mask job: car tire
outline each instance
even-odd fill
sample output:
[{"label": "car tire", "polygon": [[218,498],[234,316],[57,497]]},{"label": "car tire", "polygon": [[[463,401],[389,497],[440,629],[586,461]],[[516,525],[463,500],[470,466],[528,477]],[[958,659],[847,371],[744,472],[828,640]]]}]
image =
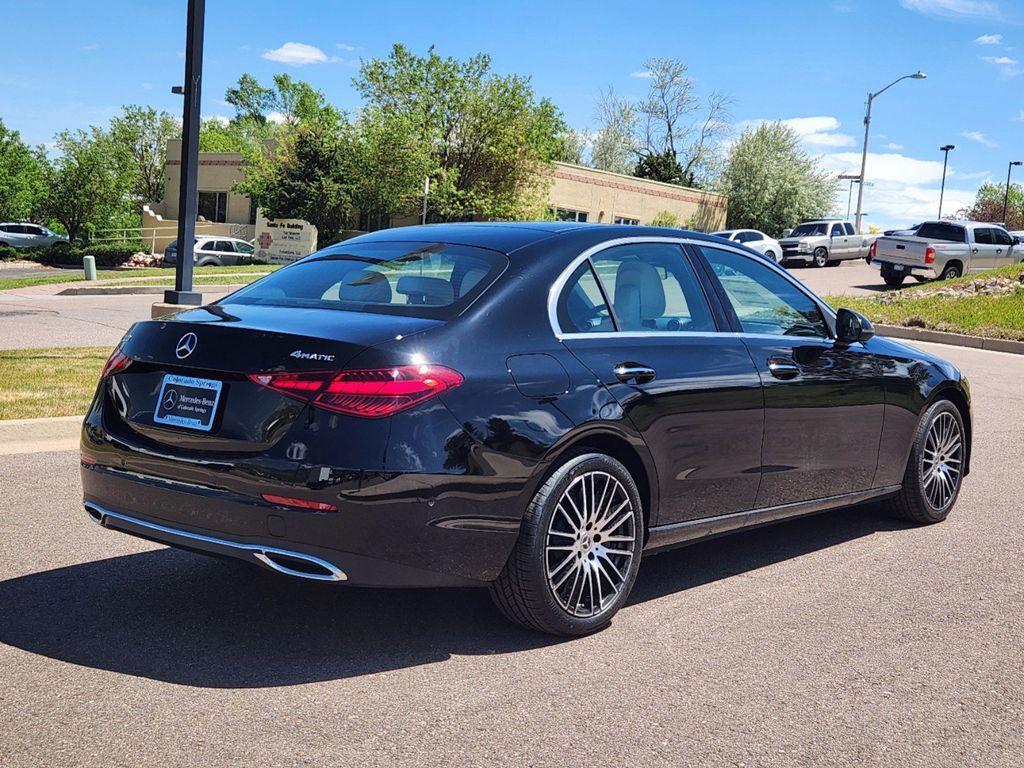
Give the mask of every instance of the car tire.
[{"label": "car tire", "polygon": [[778,254],[776,254],[773,250],[769,250],[765,252],[765,256],[773,260],[776,264],[781,265],[783,261],[782,257]]},{"label": "car tire", "polygon": [[901,519],[920,524],[931,524],[944,520],[956,502],[962,483],[966,459],[967,440],[962,416],[954,404],[948,400],[942,399],[937,401],[926,410],[918,424],[901,488],[888,502],[891,511]]},{"label": "car tire", "polygon": [[560,636],[582,636],[604,628],[627,600],[635,582],[644,540],[642,504],[634,478],[620,462],[604,454],[590,452],[572,457],[559,466],[534,495],[523,518],[517,542],[500,576],[489,586],[493,602],[508,619],[532,630]]},{"label": "car tire", "polygon": [[939,277],[940,280],[954,279],[962,276],[962,271],[958,264],[948,264],[943,270]]},{"label": "car tire", "polygon": [[815,250],[813,254],[812,262],[815,267],[821,268],[827,266],[829,262],[827,249],[822,247]]},{"label": "car tire", "polygon": [[881,273],[883,280],[888,287],[898,288],[903,284],[905,277],[905,273],[896,273],[890,270],[883,270]]}]

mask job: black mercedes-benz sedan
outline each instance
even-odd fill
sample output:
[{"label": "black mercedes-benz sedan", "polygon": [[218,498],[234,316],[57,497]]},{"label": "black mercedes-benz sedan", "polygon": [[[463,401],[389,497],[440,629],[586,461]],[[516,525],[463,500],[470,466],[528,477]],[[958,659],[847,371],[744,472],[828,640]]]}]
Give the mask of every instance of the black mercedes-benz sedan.
[{"label": "black mercedes-benz sedan", "polygon": [[644,554],[726,532],[879,498],[911,522],[934,523],[947,517],[970,466],[971,397],[966,380],[949,362],[874,334],[868,319],[848,310],[833,310],[780,268],[741,246],[687,231],[632,226],[494,223],[397,228],[362,236],[321,250],[207,306],[134,325],[106,365],[83,428],[81,462],[85,509],[93,520],[109,529],[200,552],[237,557],[292,577],[365,586],[487,586],[500,609],[515,622],[549,633],[577,636],[603,627],[628,598]]}]

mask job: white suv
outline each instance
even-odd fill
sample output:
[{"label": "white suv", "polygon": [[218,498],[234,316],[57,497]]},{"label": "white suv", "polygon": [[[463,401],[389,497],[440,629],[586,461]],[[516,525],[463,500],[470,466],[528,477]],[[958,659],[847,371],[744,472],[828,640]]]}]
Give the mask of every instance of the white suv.
[{"label": "white suv", "polygon": [[[224,236],[204,236],[196,236],[194,250],[194,262],[196,266],[224,266],[251,263],[255,249],[253,245],[240,239]],[[164,265],[172,265],[176,263],[178,254],[177,241],[173,241],[164,250]]]},{"label": "white suv", "polygon": [[0,223],[0,244],[18,248],[42,247],[52,245],[59,242],[67,242],[67,237],[59,235],[50,230],[46,227],[38,224],[15,222]]}]

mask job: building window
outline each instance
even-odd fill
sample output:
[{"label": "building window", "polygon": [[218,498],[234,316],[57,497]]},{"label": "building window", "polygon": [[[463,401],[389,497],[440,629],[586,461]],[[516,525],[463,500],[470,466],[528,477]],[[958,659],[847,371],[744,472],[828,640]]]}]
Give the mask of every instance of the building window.
[{"label": "building window", "polygon": [[554,215],[556,221],[577,222],[583,223],[588,221],[589,212],[562,208],[554,208]]},{"label": "building window", "polygon": [[613,222],[614,224],[621,225],[627,225],[638,226],[640,222],[639,223],[639,219],[622,216],[615,216]]},{"label": "building window", "polygon": [[198,215],[210,222],[225,223],[226,221],[227,192],[215,192],[199,191],[198,196]]}]

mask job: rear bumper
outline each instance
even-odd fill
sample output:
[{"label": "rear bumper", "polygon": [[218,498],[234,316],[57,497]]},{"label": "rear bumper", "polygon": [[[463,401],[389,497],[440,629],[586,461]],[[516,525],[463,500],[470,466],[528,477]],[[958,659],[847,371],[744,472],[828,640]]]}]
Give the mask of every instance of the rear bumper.
[{"label": "rear bumper", "polygon": [[872,266],[877,266],[881,270],[894,272],[929,279],[936,279],[938,274],[933,267],[925,267],[909,264],[904,264],[880,259],[876,257],[872,262]]},{"label": "rear bumper", "polygon": [[[83,504],[91,519],[106,528],[194,552],[235,558],[290,576],[356,586],[399,587],[449,587],[484,586],[501,572],[518,535],[519,521],[481,515],[480,498],[475,499],[473,514],[450,515],[454,509],[463,510],[467,499],[460,493],[437,486],[442,498],[431,505],[423,497],[424,485],[444,481],[435,476],[395,475],[367,490],[361,498],[339,498],[338,512],[322,513],[275,506],[260,499],[197,484],[144,475],[111,467],[82,464]],[[400,485],[411,486],[412,494],[398,490]]]}]

